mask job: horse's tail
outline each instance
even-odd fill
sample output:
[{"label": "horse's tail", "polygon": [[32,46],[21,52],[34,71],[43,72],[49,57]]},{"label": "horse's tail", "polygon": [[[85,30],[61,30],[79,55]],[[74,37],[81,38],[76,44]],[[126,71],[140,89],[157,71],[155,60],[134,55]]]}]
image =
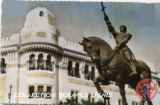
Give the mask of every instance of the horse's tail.
[{"label": "horse's tail", "polygon": [[140,72],[141,76],[142,75],[141,79],[152,79],[151,72],[151,68],[143,61],[138,61],[138,63],[141,69]]}]

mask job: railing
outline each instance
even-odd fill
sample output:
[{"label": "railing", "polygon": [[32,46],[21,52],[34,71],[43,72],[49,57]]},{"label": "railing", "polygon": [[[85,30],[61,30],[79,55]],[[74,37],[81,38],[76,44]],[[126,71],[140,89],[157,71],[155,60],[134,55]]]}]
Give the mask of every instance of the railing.
[{"label": "railing", "polygon": [[68,72],[68,76],[79,78],[80,78],[80,73],[76,74]]}]

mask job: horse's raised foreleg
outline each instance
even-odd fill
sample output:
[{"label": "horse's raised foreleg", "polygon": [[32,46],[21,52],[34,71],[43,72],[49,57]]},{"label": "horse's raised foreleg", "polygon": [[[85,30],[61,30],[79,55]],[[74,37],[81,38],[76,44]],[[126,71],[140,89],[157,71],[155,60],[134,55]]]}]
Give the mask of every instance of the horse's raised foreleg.
[{"label": "horse's raised foreleg", "polygon": [[98,93],[105,99],[106,99],[105,94],[105,93],[102,88],[101,88],[99,83],[98,82],[94,82],[94,84],[96,88]]},{"label": "horse's raised foreleg", "polygon": [[124,84],[120,84],[119,87],[120,92],[122,99],[122,105],[128,105],[126,98],[125,89]]},{"label": "horse's raised foreleg", "polygon": [[103,77],[99,77],[95,80],[97,81],[93,81],[98,93],[101,95],[104,100],[105,105],[110,105],[109,101],[110,97],[109,99],[108,94],[105,93],[101,87],[99,83],[103,83],[101,84],[106,85],[110,84],[109,81],[105,80]]}]

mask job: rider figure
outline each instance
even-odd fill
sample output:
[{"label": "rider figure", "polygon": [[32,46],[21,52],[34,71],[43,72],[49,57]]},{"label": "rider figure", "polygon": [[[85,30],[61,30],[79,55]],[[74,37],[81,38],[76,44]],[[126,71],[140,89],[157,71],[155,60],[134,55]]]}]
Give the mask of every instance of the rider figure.
[{"label": "rider figure", "polygon": [[128,64],[130,67],[132,71],[130,74],[130,77],[135,75],[137,74],[136,70],[136,66],[134,62],[135,62],[135,57],[134,55],[127,45],[128,41],[132,38],[132,35],[131,34],[127,32],[127,27],[125,25],[121,25],[120,28],[120,32],[117,32],[112,25],[111,21],[110,21],[108,16],[107,15],[105,11],[105,7],[103,6],[103,2],[101,5],[102,7],[102,11],[104,15],[104,19],[109,31],[113,36],[113,37],[115,40],[117,45],[109,60],[107,61],[111,61],[113,58],[115,54],[117,54],[118,51],[120,54]]}]

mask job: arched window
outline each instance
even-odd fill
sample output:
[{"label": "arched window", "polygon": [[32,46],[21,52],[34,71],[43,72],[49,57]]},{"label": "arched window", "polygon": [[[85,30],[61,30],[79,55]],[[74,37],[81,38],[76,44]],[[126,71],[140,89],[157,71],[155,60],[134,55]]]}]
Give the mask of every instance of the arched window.
[{"label": "arched window", "polygon": [[44,98],[42,94],[43,94],[44,90],[44,86],[42,85],[38,85],[37,90],[37,92],[39,97],[37,98]]},{"label": "arched window", "polygon": [[93,80],[95,80],[95,67],[91,67],[90,79]]},{"label": "arched window", "polygon": [[52,87],[51,86],[47,86],[46,89],[46,93],[48,94],[46,98],[50,99],[51,97],[52,91]]},{"label": "arched window", "polygon": [[46,66],[46,70],[50,70],[51,72],[52,68],[51,55],[47,55]]},{"label": "arched window", "polygon": [[35,91],[35,87],[33,86],[29,86],[29,98],[33,98],[33,95]]},{"label": "arched window", "polygon": [[39,14],[39,16],[42,16],[40,17],[44,16],[44,12],[42,11],[40,11]]},{"label": "arched window", "polygon": [[80,63],[76,62],[75,67],[75,76],[79,78],[80,77],[79,70],[79,64]]},{"label": "arched window", "polygon": [[42,69],[43,70],[44,69],[44,65],[43,54],[39,54],[38,56],[37,65],[37,69]]},{"label": "arched window", "polygon": [[6,63],[4,58],[1,58],[1,62],[0,65],[1,71],[0,72],[2,73],[6,73]]},{"label": "arched window", "polygon": [[86,63],[84,70],[85,75],[84,73],[85,76],[85,79],[89,80],[89,67]]},{"label": "arched window", "polygon": [[35,59],[35,55],[33,54],[32,53],[29,57],[29,70],[34,70],[36,65]]},{"label": "arched window", "polygon": [[68,74],[69,76],[73,76],[74,72],[73,74],[73,66],[72,68],[73,63],[74,62],[70,61],[68,63]]}]

